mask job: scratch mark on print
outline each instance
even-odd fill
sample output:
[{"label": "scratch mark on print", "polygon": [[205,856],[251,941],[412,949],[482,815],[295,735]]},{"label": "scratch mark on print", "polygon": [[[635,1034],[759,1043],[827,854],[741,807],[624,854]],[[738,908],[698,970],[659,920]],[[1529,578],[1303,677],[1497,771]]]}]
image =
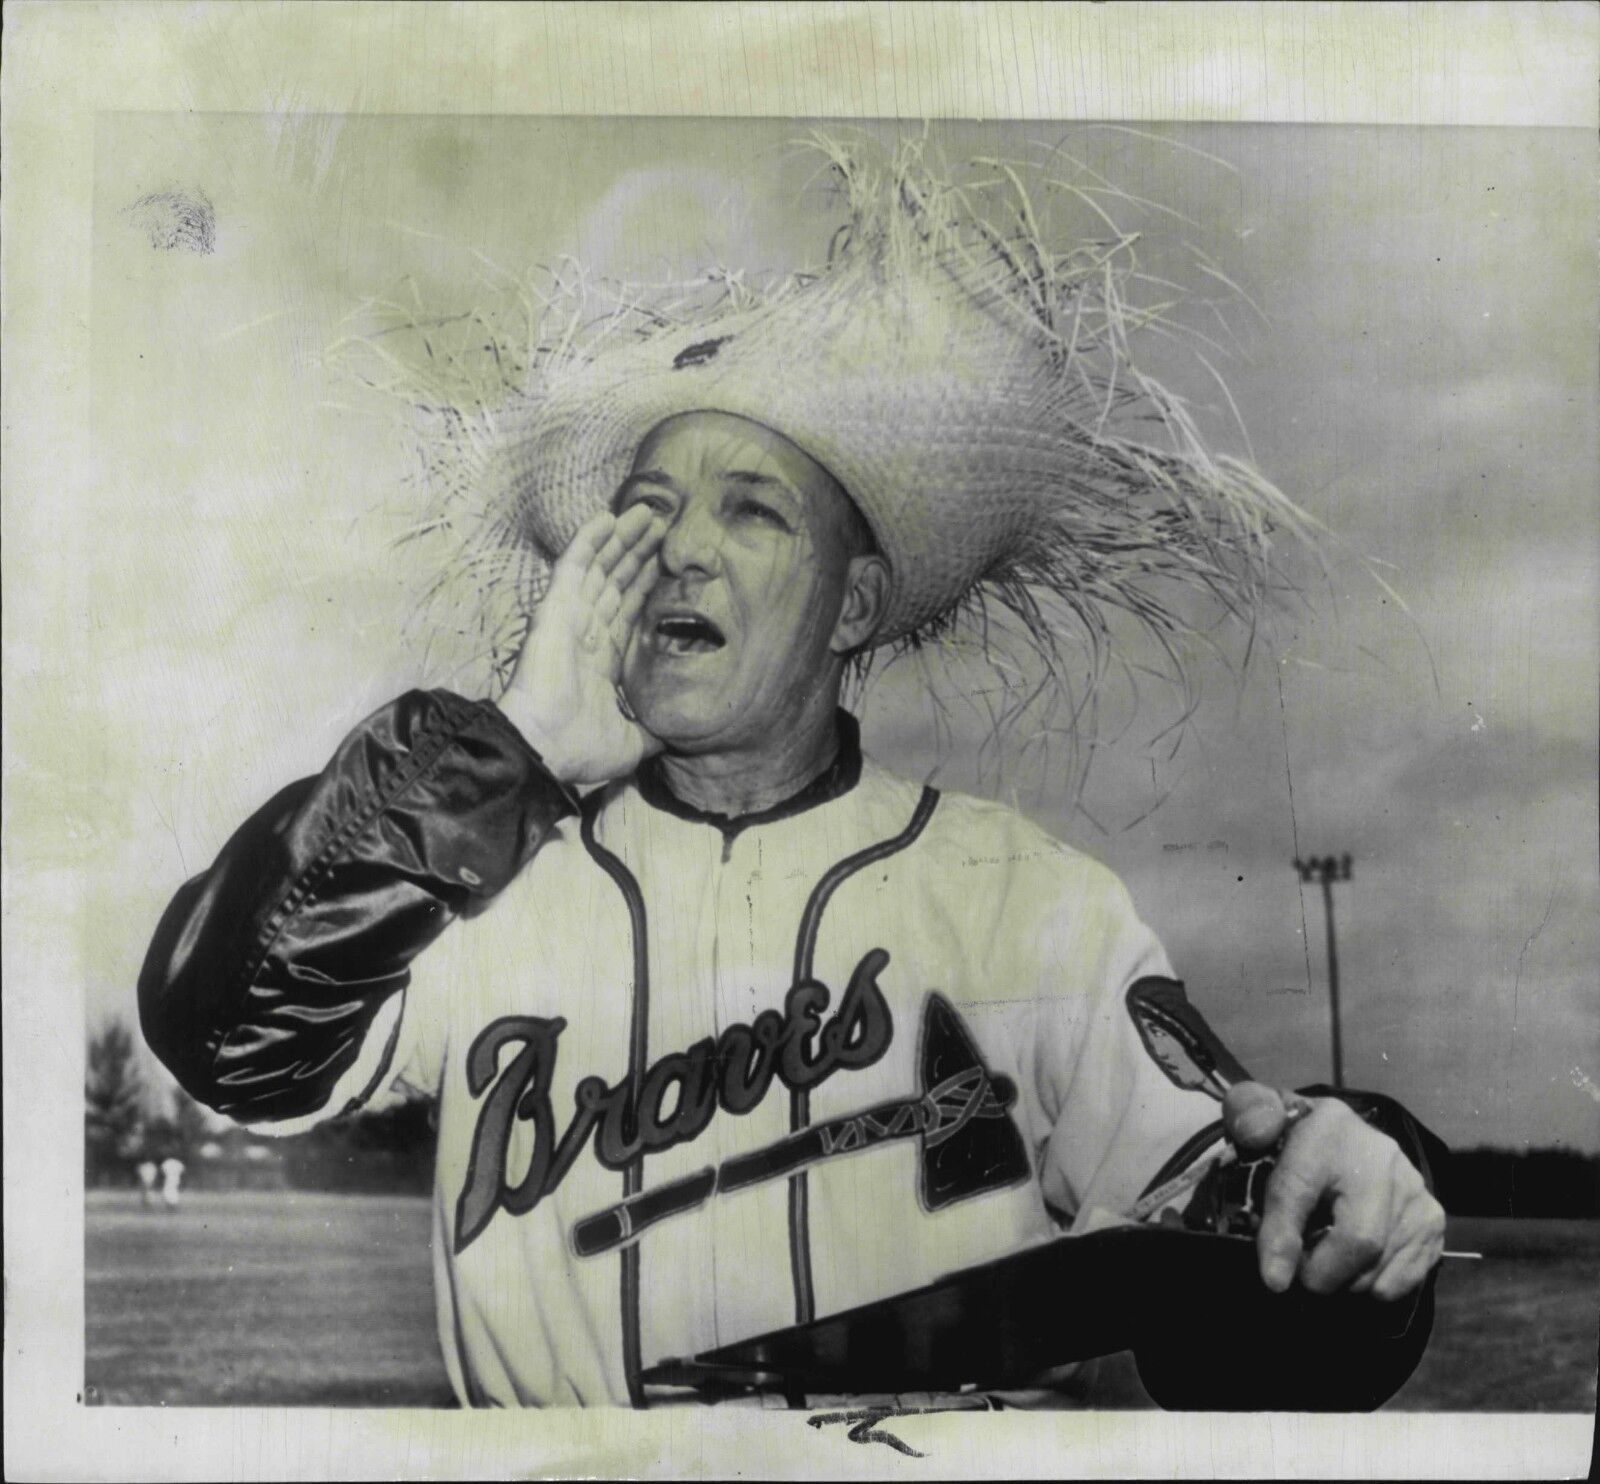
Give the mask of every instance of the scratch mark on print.
[{"label": "scratch mark on print", "polygon": [[1552,890],[1545,912],[1539,923],[1528,936],[1518,954],[1514,990],[1513,1030],[1516,1026],[1520,994],[1520,987],[1525,957],[1534,942],[1541,934],[1550,919],[1559,886],[1559,882]]},{"label": "scratch mark on print", "polygon": [[1514,1041],[1517,1032],[1520,1013],[1520,990],[1526,954],[1549,922],[1560,884],[1559,880],[1552,887],[1551,895],[1542,918],[1526,938],[1517,956],[1513,993],[1512,1034],[1506,1041],[1503,1081],[1503,1095],[1509,1100]]}]

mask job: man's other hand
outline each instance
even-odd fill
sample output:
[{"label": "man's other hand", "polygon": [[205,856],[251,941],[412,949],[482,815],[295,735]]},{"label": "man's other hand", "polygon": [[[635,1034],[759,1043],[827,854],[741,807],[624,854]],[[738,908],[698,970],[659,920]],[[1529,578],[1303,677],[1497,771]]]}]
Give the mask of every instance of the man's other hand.
[{"label": "man's other hand", "polygon": [[1268,1288],[1281,1293],[1296,1279],[1314,1293],[1367,1292],[1388,1302],[1413,1294],[1442,1257],[1445,1228],[1444,1213],[1416,1169],[1392,1139],[1368,1125],[1346,1105],[1334,1099],[1312,1100],[1309,1113],[1295,1121],[1283,1096],[1260,1083],[1244,1082],[1231,1088],[1223,1104],[1224,1125],[1233,1144],[1245,1155],[1264,1153],[1284,1141],[1267,1186],[1257,1244],[1261,1278]]},{"label": "man's other hand", "polygon": [[629,773],[661,744],[624,711],[618,688],[625,651],[643,603],[658,575],[657,554],[666,529],[642,504],[618,517],[603,511],[583,524],[555,565],[514,679],[499,705],[561,782],[576,784],[603,782]]}]

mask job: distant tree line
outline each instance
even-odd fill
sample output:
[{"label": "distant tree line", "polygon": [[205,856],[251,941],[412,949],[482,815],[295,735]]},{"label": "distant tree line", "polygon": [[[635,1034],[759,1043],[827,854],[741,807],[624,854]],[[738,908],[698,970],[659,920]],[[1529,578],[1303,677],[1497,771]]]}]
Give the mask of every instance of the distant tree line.
[{"label": "distant tree line", "polygon": [[[223,1128],[181,1089],[174,1089],[163,1102],[145,1087],[139,1073],[134,1036],[120,1021],[111,1021],[89,1039],[86,1082],[86,1178],[90,1185],[130,1185],[138,1160],[175,1155],[185,1161],[193,1184],[273,1184],[300,1189],[373,1193],[427,1192],[431,1187],[436,1141],[431,1102],[403,1102],[324,1123],[301,1135],[262,1138],[236,1127]],[[1600,1157],[1560,1148],[1512,1149],[1477,1147],[1453,1152],[1447,1167],[1437,1174],[1440,1200],[1450,1214],[1479,1216],[1600,1218]],[[207,1146],[219,1152],[208,1164],[200,1155]],[[236,1178],[249,1166],[250,1180]]]},{"label": "distant tree line", "polygon": [[359,1193],[428,1193],[432,1187],[436,1142],[432,1120],[433,1103],[417,1099],[323,1123],[305,1133],[271,1141],[283,1154],[287,1184],[294,1188]]},{"label": "distant tree line", "polygon": [[1438,1179],[1440,1200],[1449,1214],[1478,1216],[1600,1218],[1600,1157],[1560,1148],[1511,1149],[1476,1147],[1455,1151]]},{"label": "distant tree line", "polygon": [[299,1189],[369,1193],[425,1193],[431,1188],[435,1143],[430,1102],[401,1102],[321,1124],[304,1133],[285,1137],[262,1136],[219,1119],[177,1086],[164,1093],[148,1085],[141,1072],[134,1032],[114,1018],[88,1037],[85,1085],[85,1176],[88,1187],[133,1187],[139,1163],[175,1157],[184,1162],[186,1186],[204,1189]]},{"label": "distant tree line", "polygon": [[113,1020],[88,1038],[85,1086],[85,1175],[88,1186],[134,1185],[136,1165],[145,1159],[158,1162],[172,1155],[189,1162],[207,1135],[209,1117],[199,1104],[178,1088],[164,1098],[146,1085],[140,1072],[133,1033],[119,1020]]}]

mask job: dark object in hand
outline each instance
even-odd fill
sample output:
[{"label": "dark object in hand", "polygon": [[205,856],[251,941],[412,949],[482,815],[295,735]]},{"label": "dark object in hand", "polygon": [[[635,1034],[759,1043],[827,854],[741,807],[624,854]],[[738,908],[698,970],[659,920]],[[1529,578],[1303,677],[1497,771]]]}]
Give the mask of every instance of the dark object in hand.
[{"label": "dark object in hand", "polygon": [[[1212,1410],[1370,1411],[1383,1403],[1405,1383],[1423,1354],[1433,1326],[1433,1276],[1411,1297],[1391,1304],[1364,1294],[1314,1295],[1297,1286],[1276,1295],[1258,1281],[1199,1291],[1186,1297],[1184,1321],[1166,1331],[1152,1330],[1135,1350],[1140,1377],[1153,1399],[1166,1409]],[[1183,1214],[1182,1227],[1198,1232],[1254,1238],[1275,1159],[1270,1155],[1221,1167],[1200,1183]],[[1339,1090],[1320,1085],[1301,1089],[1309,1097],[1338,1097],[1370,1124],[1392,1137],[1434,1190],[1449,1149],[1395,1101],[1382,1095]],[[1308,1247],[1331,1222],[1331,1212],[1317,1212],[1306,1231]],[[1196,1344],[1196,1330],[1206,1335],[1204,1349]]]},{"label": "dark object in hand", "polygon": [[[652,1368],[646,1383],[729,1388],[764,1386],[799,1393],[896,1393],[1027,1386],[1042,1373],[1066,1362],[1133,1349],[1148,1390],[1163,1405],[1224,1409],[1363,1410],[1379,1404],[1408,1376],[1415,1357],[1401,1365],[1374,1358],[1424,1317],[1409,1304],[1387,1305],[1365,1296],[1319,1297],[1298,1291],[1275,1296],[1259,1282],[1253,1241],[1166,1227],[1136,1226],[1060,1239],[949,1275],[933,1284],[832,1316]],[[1185,1370],[1175,1377],[1164,1368],[1169,1356]]]}]

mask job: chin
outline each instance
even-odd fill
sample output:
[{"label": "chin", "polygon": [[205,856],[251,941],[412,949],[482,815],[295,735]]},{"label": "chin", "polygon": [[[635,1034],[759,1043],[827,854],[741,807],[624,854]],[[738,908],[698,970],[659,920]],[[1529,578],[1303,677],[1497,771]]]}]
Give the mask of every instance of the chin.
[{"label": "chin", "polygon": [[626,689],[627,698],[640,724],[671,751],[692,752],[712,750],[727,737],[732,710],[727,700],[708,695],[696,688],[647,684]]}]

